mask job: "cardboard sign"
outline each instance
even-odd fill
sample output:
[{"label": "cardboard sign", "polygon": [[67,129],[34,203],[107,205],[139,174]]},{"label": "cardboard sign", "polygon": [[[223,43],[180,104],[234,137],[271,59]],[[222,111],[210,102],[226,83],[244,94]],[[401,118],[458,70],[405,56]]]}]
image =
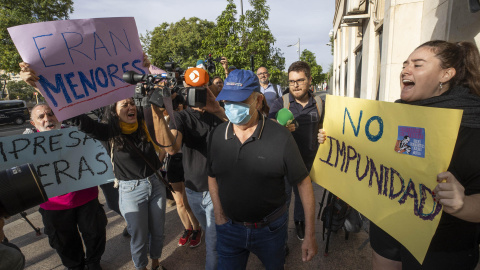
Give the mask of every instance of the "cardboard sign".
[{"label": "cardboard sign", "polygon": [[30,163],[34,165],[49,198],[75,191],[103,184],[114,180],[111,162],[109,157],[105,149],[100,142],[89,137],[84,133],[77,130],[77,128],[67,128],[58,130],[13,136],[5,137],[0,137],[0,170],[4,170],[19,165]]},{"label": "cardboard sign", "polygon": [[310,176],[317,183],[341,198],[399,241],[422,263],[441,216],[441,205],[433,200],[432,191],[437,184],[436,175],[447,170],[454,148],[462,115],[462,110],[432,108],[360,99],[332,96],[327,96],[324,126],[327,136],[326,142],[319,147]]},{"label": "cardboard sign", "polygon": [[148,70],[142,66],[143,60],[143,55],[134,18],[103,18],[46,22],[23,25],[7,28],[24,62],[29,63],[40,79],[37,83],[37,86],[54,112],[58,120],[61,121],[132,96],[134,92],[134,86],[127,83],[122,80],[123,73],[130,70],[144,74]]}]

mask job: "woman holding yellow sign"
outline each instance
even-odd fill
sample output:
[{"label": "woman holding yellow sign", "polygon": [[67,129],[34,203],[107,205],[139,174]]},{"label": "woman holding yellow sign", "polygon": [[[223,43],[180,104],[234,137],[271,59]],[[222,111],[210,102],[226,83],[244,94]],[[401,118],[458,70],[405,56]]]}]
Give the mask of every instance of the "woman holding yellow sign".
[{"label": "woman holding yellow sign", "polygon": [[478,49],[472,42],[460,42],[454,43],[436,40],[427,42],[421,45],[413,51],[403,65],[403,69],[400,75],[401,93],[401,98],[398,102],[413,105],[443,108],[463,109],[463,116],[453,155],[447,172],[440,173],[437,177],[438,184],[432,193],[437,201],[443,206],[443,214],[424,261],[421,265],[408,250],[392,237],[372,223],[370,230],[371,245],[373,250],[373,269],[474,269],[478,262],[479,253],[480,193],[480,167],[478,163],[480,156],[480,57]]}]

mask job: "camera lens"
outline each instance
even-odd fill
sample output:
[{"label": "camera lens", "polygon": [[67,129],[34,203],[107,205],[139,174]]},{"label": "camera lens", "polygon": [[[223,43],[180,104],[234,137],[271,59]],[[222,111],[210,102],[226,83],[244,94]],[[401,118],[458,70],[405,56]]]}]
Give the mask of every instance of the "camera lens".
[{"label": "camera lens", "polygon": [[214,63],[209,63],[208,68],[207,68],[209,73],[215,73],[216,68]]},{"label": "camera lens", "polygon": [[25,210],[40,204],[48,200],[48,198],[33,165],[31,164],[25,164],[1,171],[0,172],[0,216],[12,216]]}]

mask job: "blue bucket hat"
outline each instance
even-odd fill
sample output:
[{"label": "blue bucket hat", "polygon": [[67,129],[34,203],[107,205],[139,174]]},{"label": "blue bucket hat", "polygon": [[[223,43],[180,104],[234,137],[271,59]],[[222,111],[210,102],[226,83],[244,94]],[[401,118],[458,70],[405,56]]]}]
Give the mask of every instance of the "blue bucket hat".
[{"label": "blue bucket hat", "polygon": [[236,69],[230,72],[228,76],[224,82],[224,86],[216,99],[218,101],[224,100],[227,101],[240,102],[246,100],[250,96],[252,92],[260,92],[260,86],[258,78],[251,70]]}]

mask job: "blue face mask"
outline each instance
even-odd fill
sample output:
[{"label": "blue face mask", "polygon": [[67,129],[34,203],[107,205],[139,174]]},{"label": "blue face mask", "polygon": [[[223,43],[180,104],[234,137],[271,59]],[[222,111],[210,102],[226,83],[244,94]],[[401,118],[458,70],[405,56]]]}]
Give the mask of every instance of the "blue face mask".
[{"label": "blue face mask", "polygon": [[231,123],[238,125],[242,125],[246,124],[250,120],[251,116],[249,113],[251,104],[247,104],[239,102],[225,102],[225,112],[227,117]]}]

